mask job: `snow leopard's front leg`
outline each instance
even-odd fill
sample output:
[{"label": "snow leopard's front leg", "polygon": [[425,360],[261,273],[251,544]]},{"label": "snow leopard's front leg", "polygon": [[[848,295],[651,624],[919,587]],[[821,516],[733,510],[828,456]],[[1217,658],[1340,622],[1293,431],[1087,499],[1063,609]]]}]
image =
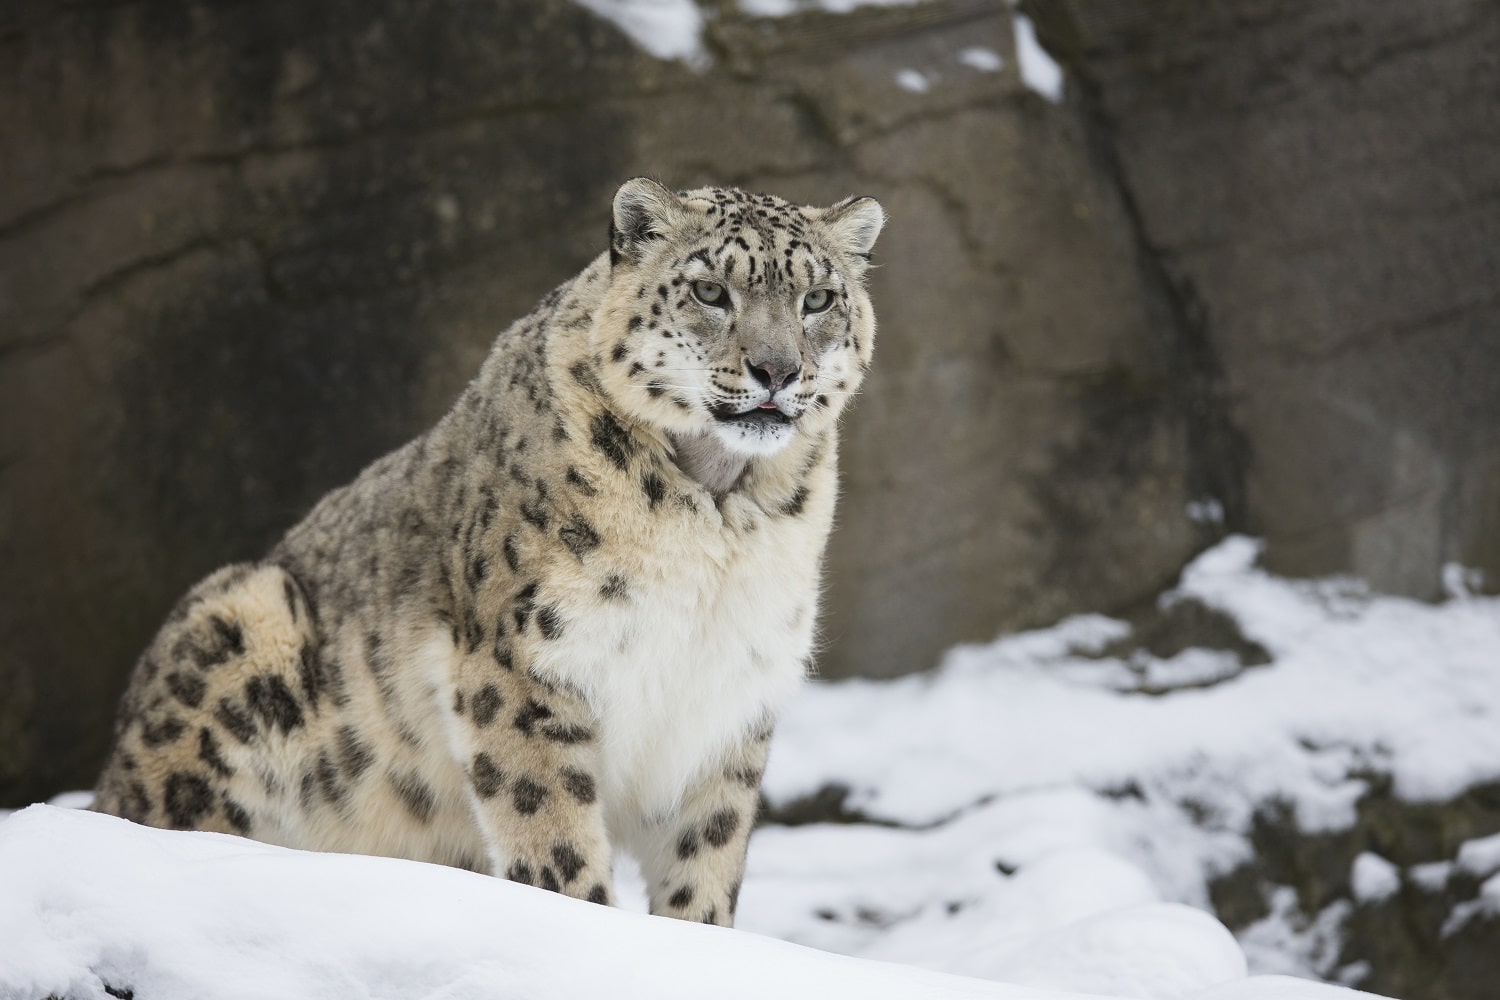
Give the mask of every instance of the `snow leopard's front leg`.
[{"label": "snow leopard's front leg", "polygon": [[474,794],[476,817],[488,844],[494,875],[606,905],[612,900],[611,853],[597,789],[598,757],[597,720],[592,709],[577,693],[542,683],[519,670],[472,657],[460,671],[453,705],[463,765]]},{"label": "snow leopard's front leg", "polygon": [[732,926],[744,871],[748,841],[758,810],[759,788],[768,753],[771,732],[769,726],[749,734],[685,796],[678,814],[657,825],[655,841],[640,860],[647,880],[651,913],[724,926]]}]

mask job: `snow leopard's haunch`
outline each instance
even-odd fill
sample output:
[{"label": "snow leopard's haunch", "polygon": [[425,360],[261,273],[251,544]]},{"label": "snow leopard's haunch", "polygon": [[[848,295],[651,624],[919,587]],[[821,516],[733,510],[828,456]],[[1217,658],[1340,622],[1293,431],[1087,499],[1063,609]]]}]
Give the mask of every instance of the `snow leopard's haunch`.
[{"label": "snow leopard's haunch", "polygon": [[863,279],[884,215],[875,201],[854,198],[825,209],[799,208],[777,198],[715,187],[677,194],[638,178],[616,193],[609,250],[500,336],[478,376],[438,426],[324,498],[260,563],[227,566],[188,592],[142,657],[121,704],[114,747],[99,782],[95,808],[157,826],[230,832],[297,848],[397,856],[467,867],[603,903],[611,900],[611,851],[623,848],[640,858],[654,912],[726,925],[732,921],[769,738],[779,709],[801,681],[813,642],[819,571],[836,499],[836,421],[869,367],[876,324]]}]

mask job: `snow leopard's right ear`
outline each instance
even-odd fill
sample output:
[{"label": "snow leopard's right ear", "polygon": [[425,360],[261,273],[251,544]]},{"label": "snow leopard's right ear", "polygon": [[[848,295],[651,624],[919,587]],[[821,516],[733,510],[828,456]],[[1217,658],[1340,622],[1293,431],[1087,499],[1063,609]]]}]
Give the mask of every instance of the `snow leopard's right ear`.
[{"label": "snow leopard's right ear", "polygon": [[651,241],[662,238],[669,232],[682,208],[682,201],[672,192],[653,179],[646,177],[636,177],[624,183],[614,196],[610,241],[611,266],[619,264],[622,259],[634,262],[638,260],[645,245]]},{"label": "snow leopard's right ear", "polygon": [[875,242],[885,224],[887,217],[882,207],[873,198],[856,196],[847,198],[824,210],[815,210],[807,214],[819,221],[841,249],[850,254],[868,261]]}]

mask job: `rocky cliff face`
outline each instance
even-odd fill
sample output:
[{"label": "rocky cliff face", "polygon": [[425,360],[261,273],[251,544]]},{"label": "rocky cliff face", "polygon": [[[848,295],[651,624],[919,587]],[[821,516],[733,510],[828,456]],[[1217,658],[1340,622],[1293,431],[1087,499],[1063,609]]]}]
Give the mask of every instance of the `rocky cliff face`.
[{"label": "rocky cliff face", "polygon": [[1354,3],[1319,8],[1245,0],[1207,12],[1190,3],[1034,4],[1039,31],[1070,70],[1067,98],[1055,104],[1022,84],[1008,8],[975,0],[763,19],[709,3],[697,60],[661,60],[569,0],[93,4],[62,7],[37,0],[0,15],[0,534],[0,800],[17,803],[92,780],[126,671],[178,593],[221,562],[257,556],[326,490],[433,421],[476,369],[494,335],[602,247],[610,194],[624,177],[649,172],[672,184],[730,183],[814,202],[867,192],[891,211],[873,287],[882,329],[876,367],[845,432],[845,495],[830,557],[824,674],[888,675],[925,667],[943,647],[1083,609],[1126,609],[1154,594],[1219,527],[1188,506],[1270,534],[1273,559],[1295,569],[1353,568],[1386,585],[1426,594],[1446,558],[1500,568],[1500,362],[1495,275],[1495,111],[1497,16],[1488,6],[1448,2],[1357,18]]},{"label": "rocky cliff face", "polygon": [[1249,528],[1268,537],[1270,565],[1290,573],[1355,572],[1386,591],[1432,598],[1443,562],[1456,559],[1500,573],[1500,157],[1500,63],[1500,8],[1472,0],[1441,0],[1415,5],[1244,0],[1225,4],[1043,0],[1035,5],[1044,34],[1074,70],[1110,136],[1147,245],[1223,362],[1231,422],[1247,443],[1244,477]]}]

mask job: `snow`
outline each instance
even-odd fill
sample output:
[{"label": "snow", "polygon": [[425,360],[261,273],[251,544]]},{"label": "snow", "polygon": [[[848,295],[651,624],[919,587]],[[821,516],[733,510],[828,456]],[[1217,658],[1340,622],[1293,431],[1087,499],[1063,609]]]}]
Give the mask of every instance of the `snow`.
[{"label": "snow", "polygon": [[1054,103],[1061,101],[1063,80],[1062,70],[1037,40],[1033,23],[1026,15],[1016,12],[1014,16],[1014,30],[1016,53],[1021,77],[1027,87]]},{"label": "snow", "polygon": [[104,1000],[106,984],[153,1000],[374,995],[385,997],[717,997],[824,996],[836,988],[868,997],[1037,997],[1032,991],[845,959],[751,935],[603,908],[510,882],[436,866],[387,859],[294,852],[221,835],[163,833],[100,815],[36,806],[0,823],[0,996],[60,995]]},{"label": "snow", "polygon": [[[104,997],[102,979],[153,998],[374,994],[382,997],[633,996],[1095,996],[1207,1000],[1329,999],[1351,995],[1335,987],[1265,973],[1359,979],[1359,966],[1337,967],[1346,900],[1304,917],[1290,887],[1272,891],[1269,915],[1234,937],[1208,913],[1208,882],[1250,858],[1249,824],[1257,809],[1278,801],[1309,831],[1345,827],[1373,775],[1407,799],[1443,799],[1500,772],[1500,600],[1466,593],[1436,606],[1372,594],[1351,580],[1287,581],[1259,569],[1257,542],[1232,537],[1194,560],[1162,605],[1197,600],[1229,616],[1273,661],[1246,667],[1228,650],[1186,650],[1168,658],[1129,648],[1130,625],[1098,614],[952,651],[935,672],[901,679],[810,684],[779,727],[764,788],[774,811],[840,786],[847,823],[763,826],[754,834],[735,932],[646,917],[640,878],[625,861],[616,873],[622,908],[609,910],[471,873],[394,860],[306,854],[215,835],[159,832],[71,809],[39,806],[0,820],[0,996]],[[1456,859],[1407,869],[1412,884],[1442,887],[1456,869],[1486,882],[1449,916],[1448,933],[1500,907],[1500,836],[1467,842]],[[1398,890],[1403,874],[1376,854],[1360,855],[1350,875],[1355,899],[1369,903]],[[53,800],[77,808],[87,795]]]},{"label": "snow", "polygon": [[[1193,682],[1227,670],[1224,655],[1190,651],[1164,661],[1143,653],[1127,660],[1097,654],[1106,643],[1127,633],[1127,624],[1099,616],[1078,616],[1048,628],[953,650],[936,672],[892,681],[811,685],[780,727],[765,785],[772,802],[789,802],[835,782],[851,788],[849,806],[878,818],[910,824],[930,824],[988,797],[1077,784],[1098,790],[1140,785],[1166,801],[1193,801],[1220,817],[1219,828],[1241,830],[1257,803],[1286,800],[1307,830],[1347,827],[1370,770],[1391,774],[1398,797],[1414,801],[1440,801],[1500,772],[1500,600],[1476,597],[1435,605],[1371,594],[1351,580],[1287,581],[1255,568],[1259,544],[1236,536],[1197,558],[1163,602],[1194,599],[1228,614],[1276,659],[1272,667],[1253,667],[1210,687],[1192,687],[1160,697],[1121,694],[1120,679],[1146,671]],[[850,739],[861,731],[881,734],[878,740]]]},{"label": "snow", "polygon": [[1483,877],[1500,870],[1500,834],[1467,841],[1460,846],[1456,859],[1456,866],[1467,874]]},{"label": "snow", "polygon": [[92,803],[94,796],[92,791],[75,791],[62,793],[50,799],[48,804],[67,809],[87,809]]},{"label": "snow", "polygon": [[1356,968],[1336,968],[1342,942],[1340,928],[1349,915],[1351,904],[1344,900],[1336,901],[1310,919],[1301,914],[1295,890],[1284,885],[1273,890],[1269,902],[1271,913],[1239,933],[1239,941],[1246,953],[1248,966],[1260,973],[1279,973],[1300,977],[1316,978],[1321,970],[1332,969],[1356,980],[1363,970]]},{"label": "snow", "polygon": [[1463,566],[1456,563],[1447,563],[1442,567],[1441,578],[1444,593],[1450,598],[1462,598],[1475,596],[1482,592],[1484,584],[1484,574],[1482,570]]},{"label": "snow", "polygon": [[1445,938],[1459,931],[1471,920],[1480,915],[1500,916],[1500,873],[1496,873],[1481,884],[1475,898],[1458,904],[1450,912],[1441,929],[1441,936]]},{"label": "snow", "polygon": [[[599,907],[522,885],[454,869],[392,859],[296,852],[218,834],[161,832],[98,814],[39,805],[0,822],[0,996],[100,999],[127,991],[153,1000],[373,996],[389,998],[609,998],[796,997],[1062,999],[1030,983],[1050,984],[1066,969],[1073,978],[1121,997],[1188,998],[1242,961],[1231,939],[1204,914],[1174,906],[1104,914],[1063,933],[1042,934],[1033,947],[993,966],[1021,985],[1007,985],[837,956],[751,934]],[[1142,947],[1159,937],[1195,945],[1189,960],[1166,972],[1142,957]],[[1304,984],[1299,999],[1322,996]]]},{"label": "snow", "polygon": [[1185,506],[1185,514],[1193,523],[1216,526],[1223,524],[1225,514],[1222,502],[1218,498],[1207,496],[1202,498],[1188,502]]},{"label": "snow", "polygon": [[896,84],[903,89],[915,93],[925,93],[930,87],[930,82],[926,76],[917,70],[909,69],[903,69],[896,74],[895,79]]},{"label": "snow", "polygon": [[1351,870],[1351,886],[1354,899],[1362,903],[1378,902],[1389,898],[1397,893],[1401,886],[1400,870],[1388,860],[1371,852],[1363,852],[1356,857]]},{"label": "snow", "polygon": [[915,6],[924,0],[740,0],[739,6],[742,12],[751,17],[783,17],[807,11],[821,11],[837,14],[846,14],[863,7]]},{"label": "snow", "polygon": [[1000,55],[989,49],[981,47],[969,47],[960,51],[957,58],[959,62],[979,72],[990,73],[999,71],[1004,66],[1004,61]]},{"label": "snow", "polygon": [[[905,830],[867,826],[767,828],[754,841],[742,923],[765,933],[848,953],[985,976],[992,971],[965,963],[963,941],[1009,933],[996,907],[1036,921],[1034,903],[1020,903],[1026,875],[1040,898],[1065,899],[1068,887],[1047,858],[1102,851],[1139,877],[1096,875],[1095,911],[1161,901],[1208,907],[1208,883],[1251,857],[1249,831],[1256,809],[1280,802],[1308,832],[1348,827],[1372,776],[1390,775],[1396,793],[1409,801],[1442,800],[1500,774],[1500,599],[1469,596],[1434,605],[1374,594],[1353,580],[1287,581],[1258,569],[1259,543],[1234,536],[1192,562],[1163,605],[1194,599],[1227,614],[1274,658],[1270,665],[1242,668],[1230,652],[1188,649],[1172,657],[1101,654],[1131,631],[1125,622],[1093,615],[951,652],[936,672],[886,682],[856,681],[810,685],[779,728],[764,786],[773,805],[784,806],[833,785],[847,790],[843,809]],[[1290,889],[1274,895],[1271,915],[1240,935],[1252,971],[1335,974],[1344,903],[1305,919]],[[1357,863],[1356,888],[1371,898],[1391,887],[1391,875],[1373,855]],[[1446,882],[1451,862],[1411,868],[1412,881]],[[1467,845],[1465,856],[1479,870],[1497,849],[1488,839]]]},{"label": "snow", "polygon": [[1369,995],[1338,986],[1309,984],[1306,980],[1267,975],[1251,977],[1245,980],[1228,982],[1193,995],[1193,1000],[1352,1000]]},{"label": "snow", "polygon": [[686,61],[690,64],[699,64],[704,58],[702,43],[703,15],[694,0],[575,0],[581,5],[620,28],[640,48],[658,59]]},{"label": "snow", "polygon": [[[982,968],[991,978],[1017,984],[1113,994],[1126,997],[1171,998],[1191,996],[1205,986],[1245,977],[1245,956],[1231,934],[1207,913],[1179,904],[1163,903],[1099,913],[1037,940]],[[1162,955],[1172,955],[1174,962],[1162,962]]]},{"label": "snow", "polygon": [[1479,915],[1500,915],[1500,833],[1468,841],[1461,845],[1451,868],[1483,880],[1474,899],[1461,902],[1453,908],[1442,930],[1444,937],[1455,932],[1470,920]]},{"label": "snow", "polygon": [[1439,892],[1444,889],[1450,878],[1455,864],[1450,861],[1437,861],[1417,864],[1407,869],[1407,876],[1416,887],[1431,893]]}]

